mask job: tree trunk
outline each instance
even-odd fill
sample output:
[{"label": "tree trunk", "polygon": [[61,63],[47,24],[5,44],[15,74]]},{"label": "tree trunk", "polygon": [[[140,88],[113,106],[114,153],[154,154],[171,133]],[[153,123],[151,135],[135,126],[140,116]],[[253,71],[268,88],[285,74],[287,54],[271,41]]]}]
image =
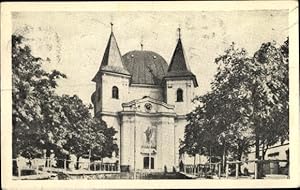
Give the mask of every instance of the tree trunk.
[{"label": "tree trunk", "polygon": [[[238,161],[241,161],[242,155],[242,151],[240,150],[238,154],[238,158],[237,156]],[[241,171],[241,167],[242,163],[241,162],[238,166],[238,170],[239,174],[243,173]]]},{"label": "tree trunk", "polygon": [[[264,145],[262,149],[262,160],[265,160],[265,156],[267,151],[269,147],[267,144],[266,146]],[[265,176],[264,171],[263,167],[264,169],[264,165],[262,162],[261,167],[261,177],[264,177]]]},{"label": "tree trunk", "polygon": [[194,154],[194,162],[193,173],[195,176],[196,167],[195,169],[196,163],[195,165],[196,159],[196,154]]},{"label": "tree trunk", "polygon": [[78,171],[79,167],[79,162],[80,156],[77,156],[76,168]]},{"label": "tree trunk", "polygon": [[267,144],[266,148],[264,145],[264,148],[262,150],[262,160],[265,160],[265,156],[267,151],[269,147]]},{"label": "tree trunk", "polygon": [[[262,159],[260,157],[260,140],[258,134],[256,134],[255,145],[255,158],[258,160]],[[257,176],[257,177],[259,180],[262,176],[262,170],[261,163],[259,162],[257,162],[257,173],[258,171]]]},{"label": "tree trunk", "polygon": [[211,146],[209,146],[210,151],[209,149],[210,153],[209,151],[210,157],[210,162],[209,160],[210,166],[209,164],[209,169],[211,172],[211,167],[212,159],[211,150]]},{"label": "tree trunk", "polygon": [[224,145],[223,153],[223,157],[222,162],[223,160],[223,166],[222,170],[225,174],[226,164],[226,146]]},{"label": "tree trunk", "polygon": [[259,146],[259,138],[257,134],[256,135],[255,139],[256,137],[255,142],[255,157],[256,159],[260,159],[260,158],[259,154],[260,156],[259,152],[260,154]]}]

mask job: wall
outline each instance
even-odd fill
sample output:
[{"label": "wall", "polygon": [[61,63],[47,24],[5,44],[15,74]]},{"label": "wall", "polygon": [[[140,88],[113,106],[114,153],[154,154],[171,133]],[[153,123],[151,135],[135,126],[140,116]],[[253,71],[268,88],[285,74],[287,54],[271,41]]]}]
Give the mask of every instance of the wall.
[{"label": "wall", "polygon": [[[129,98],[129,90],[128,92],[129,84],[129,79],[121,76],[117,76],[109,74],[104,73],[102,76],[102,86],[101,84],[102,92],[102,96],[101,94],[102,101],[102,105],[99,105],[102,107],[101,111],[104,112],[117,112],[122,110],[122,106],[121,106],[123,102],[127,102]],[[118,87],[119,91],[119,99],[113,99],[112,96],[112,87],[114,86]]]},{"label": "wall", "polygon": [[102,96],[102,91],[101,86],[102,82],[100,79],[100,81],[96,83],[95,97],[94,112],[95,114],[100,111],[101,111],[102,107],[102,99],[101,94]]},{"label": "wall", "polygon": [[[117,132],[115,136],[117,138],[117,142],[119,149],[120,147],[120,122],[119,117],[117,113],[122,110],[122,106],[121,106],[124,101],[127,101],[128,95],[128,91],[129,79],[123,76],[107,73],[102,73],[101,78],[101,79],[96,85],[96,102],[97,102],[95,106],[96,112],[101,112],[101,117],[106,123],[108,127],[114,127]],[[112,90],[113,86],[117,86],[119,93],[119,99],[116,99],[112,98]],[[120,151],[118,154],[120,155]],[[97,97],[100,96],[100,98]]]},{"label": "wall", "polygon": [[134,147],[133,149],[134,141],[135,137],[134,130],[136,126],[136,121],[134,117],[132,116],[125,115],[121,117],[121,140],[121,156],[120,154],[121,165],[129,165],[132,167],[129,169],[133,169],[134,163],[133,156],[134,158]]},{"label": "wall", "polygon": [[136,99],[140,99],[144,97],[145,96],[149,96],[154,99],[158,100],[163,101],[163,90],[162,88],[158,86],[148,85],[140,85],[132,84],[129,89],[129,97],[130,97],[129,101]]},{"label": "wall", "polygon": [[[145,132],[149,126],[156,127],[156,154],[151,153],[151,156],[154,157],[154,170],[158,170],[162,171],[165,165],[170,172],[175,164],[174,135],[174,118],[170,117],[166,117],[162,116],[158,117],[135,115],[123,115],[122,119],[121,134],[121,165],[131,165],[132,170],[134,166],[134,160],[136,161],[136,169],[143,169],[144,167],[143,158],[149,156],[149,148],[141,146],[144,145]],[[134,159],[134,145],[136,149],[135,152],[136,159]],[[134,134],[134,129],[136,129],[136,134]]]},{"label": "wall", "polygon": [[[173,80],[167,81],[165,92],[167,98],[166,102],[171,105],[175,105],[174,109],[176,113],[180,118],[174,121],[174,117],[167,117],[161,116],[151,117],[143,116],[125,115],[120,119],[118,113],[123,110],[122,103],[129,102],[136,99],[140,99],[147,96],[160,101],[164,101],[164,89],[158,86],[150,85],[135,85],[129,86],[129,79],[121,76],[117,76],[114,74],[102,73],[101,81],[97,83],[96,88],[101,90],[97,90],[97,93],[101,92],[101,98],[95,107],[96,111],[101,111],[103,120],[107,123],[108,127],[114,127],[117,131],[116,136],[120,150],[120,161],[122,165],[129,165],[134,166],[134,143],[136,144],[136,167],[139,169],[143,169],[143,159],[146,154],[141,154],[142,138],[147,127],[153,125],[154,122],[157,127],[157,153],[155,156],[155,169],[163,170],[165,165],[171,171],[173,166],[178,166],[179,158],[179,147],[180,139],[183,140],[185,127],[187,122],[184,116],[192,110],[192,103],[191,101],[194,96],[194,88],[192,80]],[[119,90],[119,99],[112,99],[112,87],[117,86]],[[178,88],[183,89],[183,102],[176,102]],[[136,133],[136,143],[134,140],[134,135]],[[187,159],[186,164],[190,164]],[[134,131],[136,127],[136,132]]]},{"label": "wall", "polygon": [[172,171],[172,169],[175,165],[176,167],[175,147],[175,127],[174,118],[168,117],[162,117],[161,120],[161,124],[159,125],[160,139],[158,139],[158,144],[159,144],[161,148],[161,152],[159,152],[162,157],[161,159],[160,166],[163,170],[164,166],[166,166],[168,171]]},{"label": "wall", "polygon": [[185,117],[180,119],[176,118],[175,121],[175,143],[176,159],[176,164],[178,167],[179,163],[179,155],[180,157],[179,153],[180,139],[183,140],[184,140],[184,135],[185,127],[187,123],[186,119],[185,118]]},{"label": "wall", "polygon": [[[166,97],[167,101],[166,101],[168,104],[175,105],[175,112],[179,115],[185,115],[191,111],[192,111],[192,102],[191,102],[194,97],[194,88],[192,80],[188,79],[184,80],[183,79],[181,80],[168,80],[166,83],[166,90],[165,88],[166,93]],[[183,102],[177,102],[177,91],[179,88],[183,90]]]},{"label": "wall", "polygon": [[[187,125],[186,114],[190,113],[192,111],[193,107],[192,100],[194,97],[194,88],[193,81],[189,79],[183,79],[179,80],[168,80],[166,83],[166,90],[165,88],[166,96],[166,101],[168,104],[175,105],[175,111],[177,115],[177,117],[175,121],[175,145],[174,145],[176,157],[176,166],[180,165],[179,164],[179,153],[180,139],[184,141],[184,136],[185,126]],[[177,91],[179,88],[183,90],[183,102],[177,102]],[[184,156],[184,163],[187,164],[192,164],[194,163],[194,159],[189,159],[189,156]]]}]

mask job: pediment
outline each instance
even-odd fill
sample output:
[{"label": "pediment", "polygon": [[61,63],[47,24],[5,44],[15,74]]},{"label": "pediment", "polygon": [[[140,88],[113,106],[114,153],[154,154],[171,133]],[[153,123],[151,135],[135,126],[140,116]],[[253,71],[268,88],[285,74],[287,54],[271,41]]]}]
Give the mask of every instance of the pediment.
[{"label": "pediment", "polygon": [[123,111],[133,111],[149,113],[175,113],[174,110],[174,105],[167,104],[163,102],[152,98],[148,96],[141,99],[134,100],[127,103],[122,103]]}]

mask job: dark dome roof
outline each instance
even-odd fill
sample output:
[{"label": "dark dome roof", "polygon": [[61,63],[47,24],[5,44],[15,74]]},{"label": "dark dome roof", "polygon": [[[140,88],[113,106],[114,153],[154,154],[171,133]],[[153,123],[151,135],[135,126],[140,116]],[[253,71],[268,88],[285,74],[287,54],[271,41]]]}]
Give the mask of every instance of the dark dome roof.
[{"label": "dark dome roof", "polygon": [[131,82],[135,84],[141,84],[160,85],[163,78],[167,73],[168,67],[168,65],[164,58],[158,54],[154,52],[150,51],[142,51],[134,50],[136,51],[131,51],[122,56],[123,62],[126,68],[132,76],[132,80]]}]

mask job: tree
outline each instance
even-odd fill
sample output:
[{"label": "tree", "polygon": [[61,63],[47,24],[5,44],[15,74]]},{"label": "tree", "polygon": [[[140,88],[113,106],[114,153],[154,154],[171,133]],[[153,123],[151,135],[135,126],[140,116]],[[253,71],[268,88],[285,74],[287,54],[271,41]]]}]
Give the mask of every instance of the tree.
[{"label": "tree", "polygon": [[[288,116],[289,110],[288,99],[289,95],[288,72],[288,38],[281,47],[275,47],[276,43],[267,43],[263,44],[259,50],[254,54],[254,61],[260,65],[262,71],[259,82],[262,90],[258,91],[263,95],[259,96],[260,93],[256,93],[258,96],[253,98],[259,98],[260,96],[262,106],[258,105],[258,109],[264,108],[263,120],[261,120],[262,125],[257,125],[257,137],[260,139],[256,143],[256,158],[261,157],[263,159],[268,148],[278,142],[283,142],[288,139],[289,130],[288,123]],[[263,154],[259,155],[259,146],[263,145],[262,149],[262,153]]]},{"label": "tree", "polygon": [[[198,131],[193,134],[199,134],[195,138],[198,146],[207,148],[205,150],[213,150],[212,153],[216,156],[222,157],[223,163],[223,170],[225,165],[227,154],[230,152],[236,155],[235,159],[240,159],[241,155],[248,150],[247,146],[250,142],[249,133],[247,126],[248,121],[248,117],[245,113],[246,108],[249,101],[244,97],[244,91],[240,89],[240,81],[242,77],[239,72],[233,72],[236,70],[241,70],[242,64],[250,60],[246,56],[247,54],[245,50],[236,50],[233,43],[230,48],[226,50],[225,55],[221,56],[216,59],[216,63],[219,64],[218,71],[212,84],[212,90],[203,96],[197,97],[193,100],[199,104],[193,112],[193,117],[188,117],[189,124],[193,123],[194,125],[193,130]],[[186,136],[191,135],[190,131],[187,127],[185,131]],[[184,143],[186,147],[189,144]],[[245,135],[248,135],[246,139]]]},{"label": "tree", "polygon": [[282,47],[277,47],[271,43],[264,43],[253,57],[249,57],[245,49],[236,49],[234,43],[226,50],[224,55],[217,57],[215,61],[218,66],[217,72],[212,83],[212,90],[203,96],[197,97],[193,100],[199,104],[196,108],[189,116],[188,119],[189,123],[186,128],[185,133],[185,138],[182,144],[182,150],[198,149],[198,154],[200,147],[214,146],[215,147],[223,147],[223,163],[228,153],[232,154],[234,159],[240,160],[243,153],[247,153],[250,147],[255,144],[256,148],[256,158],[260,158],[260,146],[264,147],[263,152],[268,147],[273,145],[279,141],[285,141],[288,137],[288,40]]},{"label": "tree", "polygon": [[113,127],[108,128],[105,122],[97,118],[92,118],[87,105],[83,104],[82,100],[78,96],[74,95],[74,96],[63,95],[61,96],[57,96],[55,100],[54,108],[46,109],[46,111],[50,110],[54,110],[57,114],[53,113],[47,115],[56,117],[56,119],[50,117],[50,121],[56,120],[59,122],[53,123],[47,122],[48,124],[55,125],[55,130],[52,134],[52,143],[54,143],[59,147],[59,151],[63,152],[67,155],[72,154],[76,155],[78,162],[80,157],[87,155],[91,150],[91,158],[93,159],[97,158],[110,157],[112,156],[112,152],[118,152],[118,148],[116,144],[114,136],[117,133]]},{"label": "tree", "polygon": [[110,157],[113,151],[119,151],[115,141],[114,136],[117,132],[112,128],[108,128],[105,122],[99,119],[92,117],[89,111],[89,107],[83,103],[81,99],[76,95],[72,96],[66,95],[59,96],[54,92],[57,85],[57,79],[66,77],[67,76],[55,70],[48,73],[42,69],[43,59],[35,57],[31,54],[30,47],[24,43],[25,39],[21,36],[12,35],[12,52],[13,88],[12,92],[13,104],[13,158],[20,154],[26,157],[41,157],[43,149],[54,150],[56,155],[62,157],[68,154],[75,154],[78,158],[92,150],[94,157]]},{"label": "tree", "polygon": [[30,46],[24,44],[24,37],[20,36],[12,35],[12,98],[13,102],[12,106],[13,132],[13,157],[20,153],[24,156],[36,156],[42,154],[41,149],[48,140],[48,136],[43,127],[43,122],[44,116],[41,109],[42,103],[48,101],[49,97],[53,96],[55,87],[57,86],[56,79],[66,77],[65,75],[55,70],[49,73],[45,71],[41,68],[43,61],[41,58],[35,57],[31,54]]}]

